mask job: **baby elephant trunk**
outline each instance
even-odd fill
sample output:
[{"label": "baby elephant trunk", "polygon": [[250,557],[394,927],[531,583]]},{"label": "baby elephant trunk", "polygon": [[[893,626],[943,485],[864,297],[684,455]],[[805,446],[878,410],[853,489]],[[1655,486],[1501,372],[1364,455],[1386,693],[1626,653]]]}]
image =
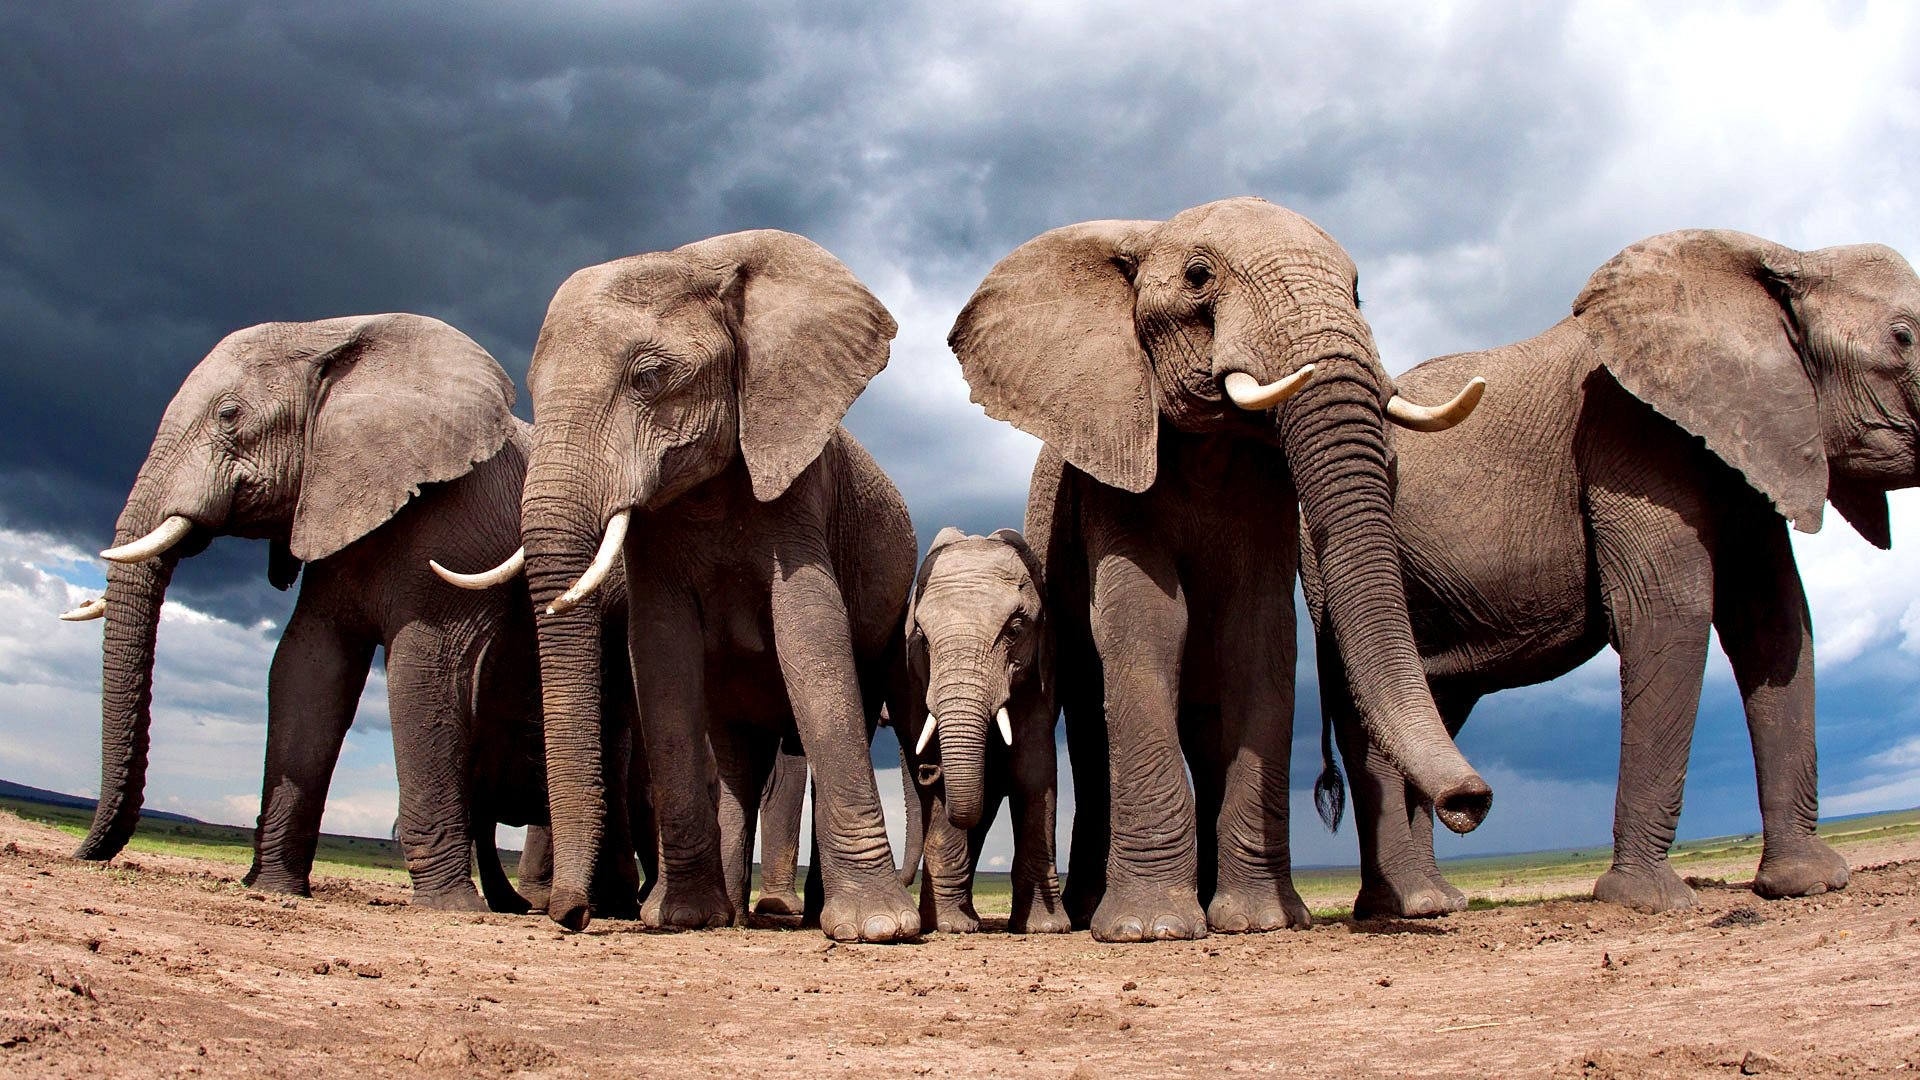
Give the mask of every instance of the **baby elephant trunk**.
[{"label": "baby elephant trunk", "polygon": [[950,823],[958,829],[971,829],[980,822],[983,812],[985,761],[990,726],[994,721],[996,695],[990,693],[981,660],[943,665],[935,662],[933,674],[935,680],[927,699],[931,718],[936,726],[946,806]]}]

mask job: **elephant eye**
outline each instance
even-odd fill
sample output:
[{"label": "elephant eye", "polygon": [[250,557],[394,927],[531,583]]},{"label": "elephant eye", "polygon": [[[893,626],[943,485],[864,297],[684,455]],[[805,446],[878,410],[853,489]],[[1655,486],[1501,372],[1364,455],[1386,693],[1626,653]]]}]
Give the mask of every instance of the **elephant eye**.
[{"label": "elephant eye", "polygon": [[1213,273],[1210,267],[1202,262],[1189,263],[1184,273],[1184,279],[1188,287],[1197,290],[1205,287],[1213,278]]},{"label": "elephant eye", "polygon": [[223,427],[231,429],[236,425],[242,410],[240,403],[235,400],[229,399],[222,402],[216,410],[215,416]]},{"label": "elephant eye", "polygon": [[656,363],[644,363],[635,365],[630,374],[630,381],[634,390],[642,396],[652,396],[659,388],[662,378],[663,365]]},{"label": "elephant eye", "polygon": [[1902,349],[1908,349],[1914,346],[1915,340],[1915,334],[1912,328],[1904,324],[1895,324],[1892,333],[1896,344]]}]

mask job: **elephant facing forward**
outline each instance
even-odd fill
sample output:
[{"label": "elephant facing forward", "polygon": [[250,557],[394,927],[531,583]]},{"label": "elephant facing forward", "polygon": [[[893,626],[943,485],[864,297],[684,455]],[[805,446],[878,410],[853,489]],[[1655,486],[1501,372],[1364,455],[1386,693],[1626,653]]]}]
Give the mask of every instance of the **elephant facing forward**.
[{"label": "elephant facing forward", "polygon": [[1051,651],[1042,605],[1043,585],[1038,561],[1016,530],[1001,530],[983,538],[946,527],[936,537],[920,569],[907,622],[908,713],[901,730],[920,732],[909,754],[920,806],[907,805],[923,822],[926,875],[921,892],[921,923],[948,933],[978,930],[972,890],[983,842],[1003,798],[1010,799],[1015,833],[1009,930],[1017,934],[1068,931],[1055,864],[1056,756],[1054,736],[1056,711],[1047,674]]},{"label": "elephant facing forward", "polygon": [[104,599],[68,617],[103,617],[102,778],[96,816],[78,856],[106,860],[121,850],[137,823],[145,779],[155,643],[161,605],[174,566],[221,534],[266,539],[269,579],[282,590],[305,577],[269,674],[266,771],[249,884],[305,895],[330,777],[377,648],[384,647],[400,804],[398,833],[418,904],[475,909],[470,852],[477,847],[488,900],[498,909],[527,909],[508,887],[493,847],[493,822],[545,824],[546,812],[537,680],[525,594],[472,594],[448,587],[426,570],[427,555],[490,565],[518,542],[517,506],[531,441],[512,414],[513,386],[488,353],[449,325],[417,315],[389,314],[257,326],[229,335],[191,371],[168,407],[118,523]]},{"label": "elephant facing forward", "polygon": [[[917,935],[919,919],[896,874],[867,748],[899,656],[916,549],[904,502],[877,464],[838,423],[869,379],[884,367],[896,325],[882,306],[829,252],[795,234],[756,230],[582,269],[560,286],[541,328],[529,376],[537,425],[521,513],[525,568],[537,616],[556,862],[550,917],[577,930],[588,923],[587,890],[602,837],[599,585],[623,559],[630,592],[629,645],[661,842],[661,879],[641,913],[651,925],[691,927],[725,924],[745,916],[756,809],[782,737],[797,734],[814,778],[815,862],[823,881],[821,927],[836,939],[893,940]],[[718,770],[719,814],[707,781]]]},{"label": "elephant facing forward", "polygon": [[[1473,370],[1495,379],[1501,391],[1451,434],[1400,439],[1394,518],[1417,638],[1437,703],[1454,731],[1483,694],[1558,677],[1611,644],[1621,656],[1622,732],[1612,866],[1595,884],[1595,897],[1653,911],[1693,905],[1695,896],[1669,865],[1711,629],[1717,629],[1744,702],[1755,758],[1765,842],[1754,890],[1777,898],[1843,887],[1847,863],[1817,836],[1813,657],[1809,612],[1786,529],[1817,530],[1828,500],[1873,544],[1890,545],[1886,490],[1915,485],[1920,408],[1920,281],[1899,254],[1875,244],[1800,252],[1738,232],[1694,230],[1660,235],[1627,248],[1592,275],[1568,318],[1535,338],[1489,351],[1436,358],[1401,376],[1402,387],[1432,391]],[[1358,732],[1339,669],[1356,654],[1344,640],[1320,638],[1326,708],[1353,776],[1363,869],[1359,914],[1428,915],[1465,906],[1437,869],[1426,802]],[[1307,559],[1308,606],[1323,620],[1331,565]],[[1330,749],[1322,793],[1339,790]]]},{"label": "elephant facing forward", "polygon": [[1307,219],[1258,199],[1232,199],[1196,207],[1165,221],[1098,221],[1053,230],[1021,246],[995,266],[960,315],[949,338],[978,403],[1047,443],[1034,472],[1025,536],[1041,556],[1077,804],[1065,907],[1103,941],[1168,938],[1307,925],[1310,918],[1290,879],[1287,801],[1295,652],[1293,595],[1301,505],[1327,559],[1333,630],[1355,658],[1353,680],[1367,730],[1463,832],[1487,812],[1491,792],[1454,748],[1432,704],[1408,623],[1392,531],[1386,423],[1446,423],[1469,410],[1480,383],[1436,411],[1398,399],[1358,309],[1357,274],[1345,251]]}]

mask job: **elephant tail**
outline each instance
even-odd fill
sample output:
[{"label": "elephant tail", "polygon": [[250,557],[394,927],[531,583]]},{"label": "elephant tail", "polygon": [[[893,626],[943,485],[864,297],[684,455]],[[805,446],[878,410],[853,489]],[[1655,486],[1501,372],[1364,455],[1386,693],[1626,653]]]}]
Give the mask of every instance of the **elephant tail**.
[{"label": "elephant tail", "polygon": [[1314,786],[1314,802],[1320,817],[1331,832],[1337,832],[1344,813],[1346,798],[1345,783],[1335,757],[1334,744],[1334,720],[1330,711],[1323,710],[1322,741],[1323,769]]}]

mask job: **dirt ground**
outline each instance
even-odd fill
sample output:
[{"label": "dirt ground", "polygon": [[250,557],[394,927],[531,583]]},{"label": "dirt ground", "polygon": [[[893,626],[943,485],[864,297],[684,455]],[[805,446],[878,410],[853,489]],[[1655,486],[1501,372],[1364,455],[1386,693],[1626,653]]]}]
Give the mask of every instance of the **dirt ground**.
[{"label": "dirt ground", "polygon": [[405,907],[403,887],[323,878],[316,899],[298,901],[246,891],[229,864],[142,854],[103,867],[67,859],[70,836],[0,813],[0,1073],[10,1076],[153,1075],[800,1075],[1212,1076],[1217,1074],[1684,1076],[1716,1074],[1844,1075],[1920,1070],[1920,842],[1846,848],[1858,871],[1844,893],[1769,903],[1736,886],[1702,888],[1699,910],[1651,917],[1592,902],[1560,900],[1467,913],[1432,922],[1328,922],[1309,931],[1137,946],[1101,946],[1082,934],[1058,937],[936,936],[909,946],[832,946],[815,931],[745,930],[653,935],[627,923],[596,922],[587,934],[565,935],[541,918],[441,914]]}]

